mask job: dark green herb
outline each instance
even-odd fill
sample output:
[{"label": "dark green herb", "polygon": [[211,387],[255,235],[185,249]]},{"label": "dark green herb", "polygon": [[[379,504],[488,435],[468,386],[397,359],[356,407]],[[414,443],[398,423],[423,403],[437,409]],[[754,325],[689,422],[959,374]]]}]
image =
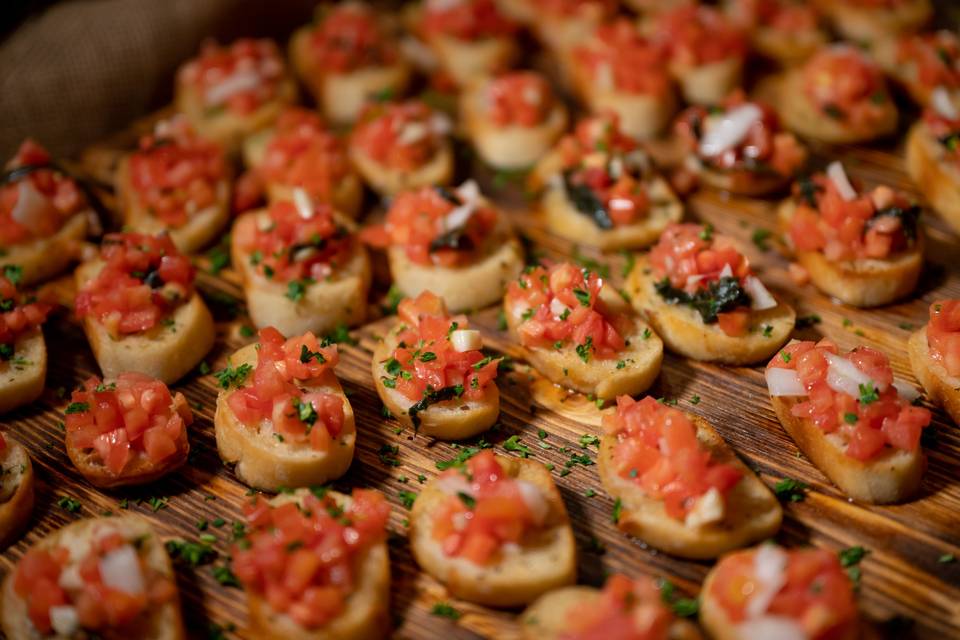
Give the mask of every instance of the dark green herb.
[{"label": "dark green herb", "polygon": [[226,368],[214,374],[218,381],[219,386],[224,389],[228,389],[232,386],[237,387],[241,385],[254,368],[249,363],[244,363],[234,367],[228,363]]},{"label": "dark green herb", "polygon": [[860,395],[860,403],[864,405],[868,405],[878,400],[879,398],[879,392],[875,386],[863,384],[859,384],[858,387]]},{"label": "dark green herb", "polygon": [[522,444],[518,435],[513,435],[503,442],[503,448],[508,451],[516,452],[523,458],[528,458],[530,454],[530,450],[526,445]]},{"label": "dark green herb", "polygon": [[419,428],[420,422],[419,413],[426,410],[430,405],[460,397],[464,390],[463,385],[457,385],[444,387],[438,390],[434,390],[428,385],[421,400],[411,406],[408,413],[415,429]]},{"label": "dark green herb", "polygon": [[295,302],[298,302],[302,300],[309,285],[314,283],[313,278],[302,278],[304,279],[294,280],[288,283],[285,297]]},{"label": "dark green herb", "polygon": [[72,414],[83,413],[89,410],[89,404],[85,402],[72,402],[65,408],[65,414],[69,415]]},{"label": "dark green herb", "polygon": [[62,496],[56,501],[57,506],[71,513],[77,513],[81,510],[82,506],[78,500],[66,496]]},{"label": "dark green herb", "polygon": [[406,509],[410,509],[413,506],[418,494],[417,493],[405,490],[401,490],[398,494],[402,504]]},{"label": "dark green herb", "polygon": [[592,190],[586,185],[573,182],[572,177],[574,171],[567,169],[562,174],[564,188],[568,198],[578,212],[590,218],[596,226],[602,229],[612,229],[614,225],[609,213],[604,205]]},{"label": "dark green herb", "polygon": [[822,320],[818,314],[811,314],[809,315],[797,317],[795,325],[797,329],[803,329],[808,328],[820,323]]},{"label": "dark green herb", "polygon": [[724,277],[712,282],[706,288],[702,288],[692,295],[671,285],[669,279],[665,278],[655,284],[656,291],[667,302],[671,304],[684,304],[690,306],[700,314],[703,322],[709,324],[717,321],[717,315],[734,309],[738,307],[750,305],[750,298],[742,288],[738,279],[734,277]]},{"label": "dark green herb", "polygon": [[181,561],[191,567],[196,567],[213,561],[218,555],[216,551],[209,545],[205,543],[190,542],[176,539],[172,539],[165,543],[166,549],[172,559]]},{"label": "dark green herb", "polygon": [[456,621],[463,615],[459,611],[449,604],[444,602],[436,602],[431,609],[431,614],[438,617],[444,617]]},{"label": "dark green herb", "polygon": [[751,238],[754,245],[762,251],[768,251],[770,247],[769,246],[768,241],[772,234],[770,230],[763,228],[758,228],[754,230]]},{"label": "dark green herb", "polygon": [[619,523],[622,513],[622,502],[619,497],[614,500],[613,510],[611,514],[611,521],[615,524]]},{"label": "dark green herb", "polygon": [[225,565],[222,565],[213,567],[212,572],[214,579],[221,585],[227,587],[235,587],[239,588],[241,585],[235,574],[234,574],[229,566]]},{"label": "dark green herb", "polygon": [[671,581],[664,579],[660,579],[660,593],[662,601],[666,604],[671,607],[675,614],[681,617],[691,617],[697,614],[699,610],[699,601],[695,598],[686,598],[679,596],[676,592],[676,587]]},{"label": "dark green herb", "polygon": [[458,498],[459,498],[466,508],[471,510],[475,508],[476,504],[476,499],[469,494],[461,491],[457,493]]},{"label": "dark green herb", "polygon": [[395,458],[399,451],[399,447],[396,445],[383,444],[378,451],[378,454],[380,462],[389,466],[400,467],[400,462]]},{"label": "dark green herb", "polygon": [[784,478],[776,483],[774,489],[776,496],[782,500],[788,500],[791,502],[800,502],[804,500],[806,496],[805,492],[809,488],[807,484],[791,478]]}]

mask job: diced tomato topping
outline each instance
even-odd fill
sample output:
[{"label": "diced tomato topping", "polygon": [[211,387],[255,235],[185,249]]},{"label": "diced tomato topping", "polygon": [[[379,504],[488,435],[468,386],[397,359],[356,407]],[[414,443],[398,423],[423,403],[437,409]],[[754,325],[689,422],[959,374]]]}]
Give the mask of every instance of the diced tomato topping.
[{"label": "diced tomato topping", "polygon": [[672,63],[681,67],[695,67],[734,58],[742,58],[746,55],[747,45],[743,33],[715,8],[690,3],[681,5],[673,9],[663,11],[657,16],[653,32],[655,41],[663,46],[669,54]]},{"label": "diced tomato topping", "polygon": [[670,80],[665,68],[665,49],[643,37],[635,23],[625,16],[599,26],[589,40],[574,50],[575,58],[586,70],[597,89],[604,91],[613,90],[636,94],[662,96],[670,89]]},{"label": "diced tomato topping", "polygon": [[208,114],[215,117],[222,109],[238,115],[249,114],[276,97],[286,74],[285,64],[276,43],[268,39],[242,38],[225,47],[211,40],[204,42],[198,57],[186,63],[179,71],[178,80],[195,88],[200,94]]},{"label": "diced tomato topping", "polygon": [[519,26],[500,12],[494,0],[460,0],[456,2],[430,1],[425,2],[421,28],[426,35],[442,35],[466,41],[475,41],[490,38],[511,38],[517,31]]},{"label": "diced tomato topping", "polygon": [[826,258],[832,261],[860,259],[885,259],[912,246],[917,232],[917,218],[920,210],[903,195],[881,185],[868,192],[863,192],[852,200],[845,200],[833,180],[821,173],[794,185],[794,196],[797,206],[788,231],[789,238],[798,251],[821,251]]},{"label": "diced tomato topping", "polygon": [[902,65],[914,66],[916,70],[916,80],[925,87],[932,88],[939,86],[951,89],[960,87],[960,38],[953,32],[946,30],[940,30],[932,33],[922,34],[907,34],[901,37],[897,45],[897,62]]},{"label": "diced tomato topping", "polygon": [[930,136],[937,142],[945,160],[952,162],[956,166],[960,166],[960,118],[956,119],[947,118],[932,108],[925,108],[922,115],[922,120]]},{"label": "diced tomato topping", "polygon": [[8,270],[7,275],[0,275],[0,361],[9,361],[16,356],[15,349],[15,342],[19,337],[43,323],[55,307],[50,303],[38,301],[32,296],[27,296],[20,292],[17,286],[11,279],[19,280],[19,270]]},{"label": "diced tomato topping", "polygon": [[521,342],[524,346],[554,349],[574,348],[584,363],[594,358],[606,359],[614,357],[626,347],[624,336],[630,331],[630,318],[611,314],[599,298],[599,294],[604,285],[603,279],[597,274],[569,263],[559,263],[548,267],[540,266],[528,269],[516,280],[509,284],[506,297],[509,311],[522,317],[518,330]]},{"label": "diced tomato topping", "polygon": [[440,481],[450,494],[433,513],[433,538],[440,544],[445,555],[463,558],[479,565],[489,564],[496,559],[503,545],[509,543],[521,545],[528,534],[542,527],[548,514],[549,506],[540,488],[531,483],[513,478],[506,473],[492,451],[484,450],[468,460],[463,469],[450,469],[441,474]]},{"label": "diced tomato topping", "polygon": [[940,300],[933,303],[930,308],[930,321],[927,327],[927,337],[931,356],[943,365],[949,375],[960,378],[960,300],[953,300]]},{"label": "diced tomato topping", "polygon": [[866,126],[882,117],[889,108],[890,97],[887,92],[882,73],[878,67],[856,48],[845,46],[838,46],[820,50],[803,67],[804,91],[806,96],[820,111],[824,117],[842,121],[854,127]]},{"label": "diced tomato topping", "polygon": [[[53,235],[58,232],[68,218],[86,206],[86,200],[74,180],[54,169],[36,169],[17,179],[0,185],[0,246],[6,247]],[[53,162],[48,152],[31,139],[26,139],[19,148],[17,153],[6,165],[7,170],[23,167],[43,167]]]},{"label": "diced tomato topping", "polygon": [[347,505],[343,508],[331,495],[314,492],[306,495],[299,506],[293,501],[274,506],[258,495],[243,509],[249,526],[248,535],[232,549],[232,568],[245,589],[265,598],[275,613],[288,615],[302,628],[313,629],[325,626],[342,613],[357,583],[360,559],[375,545],[385,540],[390,507],[380,492],[355,488]]},{"label": "diced tomato topping", "polygon": [[652,578],[642,577],[632,580],[621,574],[613,574],[608,579],[598,597],[576,602],[564,614],[565,625],[562,637],[566,640],[666,640],[669,636],[671,626],[675,618],[661,598],[660,590]]},{"label": "diced tomato topping", "polygon": [[311,55],[316,66],[326,72],[345,73],[368,67],[380,67],[394,64],[401,56],[395,42],[388,38],[377,17],[370,9],[358,3],[345,3],[337,5],[328,11],[310,34],[309,41]]},{"label": "diced tomato topping", "polygon": [[230,394],[227,401],[237,420],[252,428],[258,428],[265,422],[270,423],[273,432],[294,443],[308,443],[316,450],[325,451],[330,448],[332,440],[340,436],[344,425],[343,399],[339,395],[320,391],[309,391],[302,388],[331,374],[339,359],[336,344],[328,345],[320,341],[310,332],[285,340],[276,328],[269,327],[259,330],[259,347],[257,353],[257,365],[247,383]]},{"label": "diced tomato topping", "polygon": [[169,236],[165,234],[154,236],[129,232],[105,235],[101,248],[100,258],[105,264],[97,275],[82,286],[76,297],[75,310],[79,317],[91,316],[100,322],[114,337],[145,331],[158,325],[161,319],[192,296],[195,270],[187,257],[179,253]]},{"label": "diced tomato topping", "polygon": [[500,76],[492,80],[486,88],[486,103],[489,109],[489,116],[492,122],[498,126],[510,126],[532,127],[542,123],[548,118],[554,105],[555,99],[549,84],[542,74],[531,71],[514,71]]},{"label": "diced tomato topping", "polygon": [[572,18],[581,17],[591,17],[595,19],[613,15],[616,11],[617,5],[616,0],[531,0],[531,4],[535,5],[536,15],[544,14],[554,17]]},{"label": "diced tomato topping", "polygon": [[219,144],[199,137],[184,117],[177,117],[171,120],[159,123],[154,132],[141,137],[138,150],[130,157],[130,179],[142,206],[151,214],[170,227],[181,227],[189,220],[190,216],[215,204],[218,184],[225,176],[226,166],[223,151]]},{"label": "diced tomato topping", "polygon": [[[792,550],[775,547],[777,554],[774,563],[782,556],[785,560],[782,569],[784,582],[765,609],[757,615],[782,616],[793,620],[803,629],[806,638],[813,640],[831,640],[849,635],[857,624],[857,612],[852,583],[842,568],[837,555],[826,550],[812,548]],[[757,549],[733,552],[722,558],[714,570],[711,593],[733,622],[738,623],[751,619],[746,609],[753,597],[767,597],[767,584],[763,579],[770,571],[766,566],[761,572],[756,565]]]},{"label": "diced tomato topping", "polygon": [[[768,368],[782,368],[795,370],[808,395],[807,399],[793,406],[790,411],[795,417],[811,420],[826,433],[838,433],[847,441],[846,454],[858,460],[870,460],[881,454],[889,447],[913,452],[918,448],[922,431],[933,419],[930,411],[921,407],[915,407],[899,396],[893,384],[893,372],[886,354],[869,347],[858,347],[841,357],[838,348],[831,342],[824,340],[816,344],[808,341],[789,344],[768,363]],[[827,354],[844,358],[870,379],[871,383],[856,387],[861,391],[857,397],[841,391],[837,382],[831,382],[831,367]]]},{"label": "diced tomato topping", "polygon": [[143,374],[126,372],[108,385],[95,376],[88,379],[81,388],[73,392],[65,421],[67,444],[80,450],[95,453],[101,462],[114,475],[118,477],[134,458],[145,456],[151,463],[158,465],[180,451],[183,431],[194,419],[185,397],[180,393],[172,394],[164,383]]},{"label": "diced tomato topping", "polygon": [[428,163],[440,149],[443,139],[442,132],[444,128],[438,115],[422,101],[411,100],[400,103],[369,103],[362,112],[352,134],[351,142],[378,164],[401,171],[413,171]]}]

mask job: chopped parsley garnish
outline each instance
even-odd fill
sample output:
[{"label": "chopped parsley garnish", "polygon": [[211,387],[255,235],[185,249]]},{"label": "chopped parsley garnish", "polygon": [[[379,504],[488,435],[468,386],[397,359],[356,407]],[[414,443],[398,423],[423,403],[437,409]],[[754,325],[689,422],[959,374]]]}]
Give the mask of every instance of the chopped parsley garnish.
[{"label": "chopped parsley garnish", "polygon": [[228,587],[235,587],[239,588],[241,585],[238,579],[229,566],[225,565],[221,565],[213,567],[212,572],[214,578],[220,585]]},{"label": "chopped parsley garnish", "polygon": [[19,285],[22,279],[23,274],[23,270],[20,265],[8,264],[3,266],[3,276],[14,285]]},{"label": "chopped parsley garnish", "polygon": [[956,558],[954,554],[949,553],[941,555],[938,559],[938,563],[942,564],[946,564],[956,562]]},{"label": "chopped parsley garnish", "polygon": [[709,223],[706,223],[698,234],[700,238],[705,241],[710,241],[713,235],[714,229],[713,225]]},{"label": "chopped parsley garnish", "polygon": [[383,444],[378,451],[378,456],[381,463],[389,466],[400,467],[400,462],[395,458],[399,451],[399,447],[396,445]]},{"label": "chopped parsley garnish", "polygon": [[312,358],[320,364],[326,363],[326,359],[322,353],[309,350],[306,345],[302,345],[299,359],[301,363],[309,363]]},{"label": "chopped parsley garnish", "polygon": [[878,400],[879,398],[879,393],[876,387],[862,383],[858,385],[860,396],[859,400],[862,405],[868,405]]},{"label": "chopped parsley garnish", "polygon": [[459,611],[449,604],[444,602],[436,602],[431,609],[431,614],[438,617],[444,617],[456,621],[463,615]]},{"label": "chopped parsley garnish", "polygon": [[844,421],[848,424],[852,425],[857,423],[858,419],[858,415],[856,413],[848,412],[844,414]]},{"label": "chopped parsley garnish", "polygon": [[784,363],[789,363],[792,359],[792,355],[789,353],[785,351],[781,351],[780,353],[781,359],[782,359]]},{"label": "chopped parsley garnish", "polygon": [[775,483],[774,491],[777,497],[792,502],[800,502],[804,500],[806,496],[805,492],[809,488],[807,484],[791,478],[785,478]]},{"label": "chopped parsley garnish", "polygon": [[476,505],[476,499],[472,496],[465,492],[461,491],[457,493],[457,496],[461,501],[467,509],[473,510]]},{"label": "chopped parsley garnish", "polygon": [[287,289],[285,296],[289,299],[295,302],[301,301],[305,295],[306,289],[309,285],[314,283],[313,278],[302,278],[304,279],[294,280],[288,283]]},{"label": "chopped parsley garnish", "polygon": [[611,521],[615,524],[619,523],[622,513],[622,502],[619,497],[614,500],[613,510],[611,514]]},{"label": "chopped parsley garnish", "polygon": [[696,615],[699,610],[699,603],[698,599],[681,597],[676,594],[676,588],[674,584],[668,580],[662,579],[660,585],[660,593],[662,601],[669,606],[677,616],[684,617],[691,617]]},{"label": "chopped parsley garnish", "polygon": [[574,288],[573,291],[574,296],[575,296],[580,304],[584,307],[589,307],[590,303],[591,297],[589,292],[585,290],[577,288]]},{"label": "chopped parsley garnish", "polygon": [[503,310],[499,310],[497,318],[497,329],[500,331],[506,331],[507,327],[507,323],[505,313]]},{"label": "chopped parsley garnish", "polygon": [[582,434],[579,439],[579,442],[582,448],[587,448],[590,446],[599,446],[600,440],[598,436],[590,434]]},{"label": "chopped parsley garnish", "polygon": [[358,342],[349,334],[349,329],[345,324],[341,323],[335,327],[333,331],[326,335],[321,342],[321,347],[326,347],[332,344],[346,344],[354,347]]},{"label": "chopped parsley garnish", "polygon": [[57,506],[71,513],[76,514],[81,510],[82,506],[78,500],[66,496],[62,496],[56,501]]},{"label": "chopped parsley garnish", "polygon": [[83,413],[89,410],[90,408],[89,404],[85,402],[72,402],[65,408],[65,414],[69,415],[72,414]]},{"label": "chopped parsley garnish", "polygon": [[523,458],[528,458],[530,454],[530,450],[526,445],[522,444],[518,435],[513,435],[503,442],[503,448],[508,451],[516,452]]},{"label": "chopped parsley garnish", "polygon": [[452,460],[440,460],[435,463],[436,468],[441,471],[455,467],[461,467],[472,457],[484,449],[491,448],[491,444],[482,439],[474,446],[460,447],[457,456]]},{"label": "chopped parsley garnish", "polygon": [[694,405],[696,405],[700,403],[701,399],[699,395],[695,394],[691,397],[690,403]]},{"label": "chopped parsley garnish", "polygon": [[855,546],[844,549],[839,552],[839,558],[842,567],[846,568],[849,577],[853,583],[855,588],[859,588],[861,574],[860,561],[870,552],[861,546]]},{"label": "chopped parsley garnish", "polygon": [[166,541],[165,545],[166,549],[172,559],[179,560],[192,567],[196,567],[213,561],[217,556],[217,552],[208,544],[201,542],[191,542],[175,539]]},{"label": "chopped parsley garnish", "polygon": [[704,323],[709,324],[718,321],[718,314],[729,311],[741,306],[750,306],[750,299],[737,278],[731,276],[710,282],[707,287],[698,289],[695,294],[690,294],[683,290],[672,286],[669,279],[665,278],[655,284],[655,291],[669,304],[683,304],[691,307],[699,313]]},{"label": "chopped parsley garnish", "polygon": [[418,429],[421,421],[418,414],[426,410],[433,404],[461,397],[465,389],[461,383],[456,385],[450,386],[435,390],[428,385],[421,400],[411,406],[408,411],[409,416],[415,429]]},{"label": "chopped parsley garnish", "polygon": [[398,494],[402,504],[406,509],[410,509],[414,504],[418,494],[417,493],[405,490],[401,490]]},{"label": "chopped parsley garnish", "polygon": [[756,228],[753,233],[751,239],[755,246],[762,251],[768,251],[770,247],[769,246],[768,241],[772,234],[770,230],[763,228]]},{"label": "chopped parsley garnish", "polygon": [[625,249],[620,251],[624,258],[624,263],[621,272],[622,277],[627,277],[633,269],[635,265],[636,259],[634,254],[628,250]]},{"label": "chopped parsley garnish", "polygon": [[308,425],[314,425],[318,417],[316,410],[311,402],[304,402],[299,398],[293,397],[292,402],[294,411],[299,420]]},{"label": "chopped parsley garnish", "polygon": [[652,332],[650,328],[648,327],[643,331],[641,336],[643,340],[647,340],[652,336]]},{"label": "chopped parsley garnish", "polygon": [[576,352],[579,358],[585,363],[589,362],[593,345],[593,338],[589,335],[585,342],[576,346]]},{"label": "chopped parsley garnish", "polygon": [[762,336],[768,338],[772,336],[773,326],[771,325],[764,325],[762,329]]},{"label": "chopped parsley garnish", "polygon": [[235,367],[228,363],[226,368],[214,374],[218,381],[219,386],[224,389],[228,389],[232,386],[240,386],[251,372],[253,368],[250,364],[246,363],[241,364]]}]

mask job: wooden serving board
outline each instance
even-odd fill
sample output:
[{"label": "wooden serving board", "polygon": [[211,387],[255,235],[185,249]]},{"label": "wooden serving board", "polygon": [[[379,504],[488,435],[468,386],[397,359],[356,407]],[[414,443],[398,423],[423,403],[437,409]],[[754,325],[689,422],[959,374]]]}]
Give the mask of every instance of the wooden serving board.
[{"label": "wooden serving board", "polygon": [[[960,431],[939,409],[927,434],[929,465],[919,497],[904,505],[879,507],[850,502],[799,453],[772,413],[761,368],[732,368],[694,362],[668,354],[651,395],[677,401],[680,408],[704,416],[769,486],[789,477],[811,485],[804,501],[784,503],[785,519],[777,540],[789,546],[814,545],[838,551],[858,544],[870,552],[861,563],[860,607],[874,637],[960,638],[960,562],[941,561],[960,554]],[[98,370],[78,324],[70,314],[59,314],[45,329],[50,357],[47,390],[40,401],[5,418],[3,426],[28,446],[38,471],[38,500],[29,532],[1,557],[7,571],[30,544],[74,519],[127,509],[148,517],[164,538],[197,542],[203,534],[219,554],[215,561],[195,568],[178,564],[178,580],[189,627],[194,637],[245,637],[245,599],[240,589],[218,585],[213,572],[224,565],[232,531],[249,492],[219,460],[213,436],[213,416],[218,386],[212,373],[224,367],[226,355],[250,341],[237,274],[228,267],[211,276],[209,257],[200,257],[199,287],[218,317],[218,341],[201,368],[176,385],[195,407],[196,420],[190,429],[192,451],[189,464],[173,476],[142,489],[105,492],[92,487],[75,471],[64,452],[62,423],[70,389]],[[712,563],[675,560],[621,534],[611,521],[612,501],[603,493],[594,464],[597,449],[580,445],[582,434],[599,434],[599,411],[589,399],[554,388],[525,367],[508,335],[498,329],[498,309],[492,308],[471,315],[491,350],[518,358],[513,372],[498,381],[501,391],[501,423],[482,438],[502,454],[504,440],[516,434],[533,459],[549,464],[566,503],[579,545],[579,581],[599,586],[610,571],[661,576],[675,583],[678,594],[694,595]],[[343,344],[337,372],[357,414],[358,446],[350,472],[334,484],[337,488],[372,487],[382,490],[394,506],[391,518],[392,608],[398,638],[518,638],[517,611],[497,611],[453,600],[414,564],[405,536],[407,512],[400,492],[419,492],[422,480],[437,474],[436,462],[455,458],[459,446],[416,437],[382,414],[370,372],[372,349],[393,321],[384,317],[352,332],[356,345]],[[766,252],[752,242],[760,229],[773,230],[775,202],[732,198],[705,190],[688,200],[688,218],[711,222],[718,231],[738,238],[767,285],[794,304],[799,316],[821,320],[794,333],[804,339],[831,338],[844,348],[866,343],[889,352],[897,377],[914,383],[905,347],[910,331],[926,322],[929,304],[938,297],[960,297],[960,242],[939,219],[927,215],[927,267],[912,301],[866,312],[833,303],[810,286],[793,285],[772,238]],[[601,255],[550,236],[515,187],[478,170],[483,186],[511,211],[532,255],[571,256],[594,268],[608,269],[613,282],[622,282],[624,255]],[[840,157],[854,176],[911,190],[897,148],[820,149],[816,149],[819,162]],[[107,183],[119,150],[130,145],[136,128],[83,156],[86,173]],[[436,603],[449,603],[460,615],[458,621],[431,613]],[[49,286],[68,303],[73,296],[68,278]],[[76,514],[63,507],[65,497],[80,502]]]}]

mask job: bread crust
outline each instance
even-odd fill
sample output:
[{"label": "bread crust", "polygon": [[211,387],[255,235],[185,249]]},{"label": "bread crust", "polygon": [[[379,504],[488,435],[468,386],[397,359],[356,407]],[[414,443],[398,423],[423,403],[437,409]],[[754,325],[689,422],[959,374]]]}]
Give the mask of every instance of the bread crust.
[{"label": "bread crust", "polygon": [[427,44],[434,52],[444,69],[457,85],[464,86],[479,78],[490,76],[510,67],[519,54],[519,48],[515,39],[508,37],[485,38],[477,41],[465,41],[442,34],[434,34],[426,37]]},{"label": "bread crust", "polygon": [[0,464],[4,473],[0,479],[0,550],[5,549],[14,542],[29,521],[34,507],[34,473],[31,459],[24,447],[6,432],[2,434],[7,446],[6,450],[0,453]]},{"label": "bread crust", "polygon": [[[121,531],[128,540],[143,538],[138,547],[139,554],[151,568],[161,573],[175,585],[176,581],[173,569],[163,543],[146,519],[132,514],[109,517],[90,518],[78,520],[48,535],[35,544],[34,548],[50,549],[62,545],[72,548],[87,542],[96,531],[103,527]],[[134,637],[144,640],[182,640],[186,638],[178,595],[161,606],[148,609],[149,616],[135,628],[124,630],[123,634],[112,634],[104,635],[105,640]],[[29,621],[27,605],[14,591],[14,571],[7,574],[0,592],[0,625],[8,638],[19,640],[68,640],[63,635],[40,635]]]},{"label": "bread crust", "polygon": [[402,57],[393,65],[381,67],[368,67],[345,73],[327,73],[315,64],[309,52],[310,27],[302,27],[292,34],[289,46],[289,56],[295,73],[311,94],[325,116],[333,123],[339,125],[349,124],[356,120],[367,101],[380,94],[389,93],[398,96],[405,92],[410,82],[411,70],[408,63]]},{"label": "bread crust", "polygon": [[830,0],[813,0],[814,5],[820,13],[828,18],[836,30],[847,39],[859,42],[869,42],[902,33],[916,31],[923,27],[931,18],[933,11],[932,3],[928,0],[914,0],[902,3],[893,8],[880,8],[858,7],[852,4]]},{"label": "bread crust", "polygon": [[[138,372],[160,380],[169,385],[175,382],[192,370],[212,348],[215,336],[213,318],[199,293],[195,291],[187,301],[177,307],[168,317],[173,322],[169,326],[159,325],[145,332],[127,335],[117,339],[112,337],[98,319],[89,316],[83,317],[83,328],[104,378],[115,378],[124,372]],[[78,289],[97,275],[105,263],[96,259],[80,265],[75,272]]]},{"label": "bread crust", "polygon": [[[873,307],[885,305],[907,296],[914,291],[922,269],[924,237],[922,227],[917,225],[917,239],[910,250],[899,253],[891,259],[864,259],[835,262],[828,260],[820,251],[793,251],[794,258],[809,274],[811,282],[822,292],[852,306],[861,307]],[[783,202],[778,209],[778,222],[781,234],[786,238],[796,205],[792,198]]]},{"label": "bread crust", "polygon": [[[669,350],[692,359],[736,365],[745,365],[767,360],[787,342],[795,324],[796,314],[791,306],[778,300],[778,306],[770,309],[751,311],[748,332],[743,336],[730,336],[723,332],[718,323],[708,324],[704,323],[699,313],[690,307],[666,302],[655,290],[656,281],[650,269],[648,256],[638,256],[626,284],[633,305],[646,319],[661,337]],[[765,335],[766,327],[772,328]]]},{"label": "bread crust", "polygon": [[742,84],[743,60],[739,57],[729,57],[722,60],[697,66],[683,66],[675,64],[670,64],[670,69],[679,84],[684,100],[689,103],[697,105],[708,105],[720,103],[729,95],[731,91]]},{"label": "bread crust", "polygon": [[3,247],[5,253],[0,259],[0,268],[10,265],[20,266],[22,270],[20,285],[26,287],[51,279],[64,271],[74,262],[79,259],[89,227],[89,219],[95,214],[89,209],[74,214],[67,219],[59,231],[50,237],[37,239],[27,242]]},{"label": "bread crust", "polygon": [[[386,542],[380,542],[372,547],[360,558],[358,569],[355,575],[355,590],[347,597],[344,612],[322,627],[312,630],[305,629],[285,614],[277,614],[263,597],[248,591],[247,602],[252,638],[266,640],[274,638],[282,638],[290,640],[375,640],[386,637],[390,628],[389,608],[390,592],[390,565]],[[289,502],[301,504],[308,493],[306,489],[300,489],[291,494],[281,494],[271,500],[271,504],[277,505]],[[329,490],[326,495],[333,497],[342,508],[350,503],[350,496]]]},{"label": "bread crust", "polygon": [[576,554],[575,541],[563,500],[548,471],[537,461],[497,455],[497,460],[509,476],[535,484],[543,493],[550,508],[542,529],[524,543],[516,553],[504,552],[498,560],[482,567],[466,559],[448,557],[432,536],[434,514],[439,506],[449,495],[442,490],[436,477],[424,486],[411,510],[409,538],[414,557],[420,567],[443,584],[452,596],[483,605],[498,607],[512,607],[529,603],[547,591],[573,584],[576,578]]},{"label": "bread crust", "polygon": [[960,170],[945,161],[943,152],[939,144],[930,134],[926,126],[920,121],[913,125],[908,134],[906,144],[906,167],[909,174],[928,203],[952,228],[956,233],[960,234]]},{"label": "bread crust", "polygon": [[654,96],[616,91],[608,91],[600,90],[591,83],[581,80],[577,83],[579,96],[588,106],[589,110],[596,115],[610,110],[617,115],[619,126],[622,132],[637,140],[648,140],[656,137],[665,130],[677,108],[677,101],[673,89],[669,88],[664,96]]},{"label": "bread crust", "polygon": [[451,143],[446,139],[442,139],[433,157],[424,165],[413,171],[407,171],[385,166],[377,162],[351,141],[348,147],[348,154],[353,165],[369,186],[382,196],[392,196],[404,191],[428,186],[447,185],[452,181],[454,173],[454,156]]},{"label": "bread crust", "polygon": [[41,396],[45,385],[47,365],[47,355],[44,337],[40,327],[35,327],[17,338],[14,344],[14,358],[23,358],[23,360],[0,362],[0,413],[5,413],[32,402]]},{"label": "bread crust", "polygon": [[828,41],[826,33],[821,29],[785,33],[782,29],[759,26],[751,30],[749,35],[751,43],[754,49],[763,56],[774,60],[785,67],[794,66],[800,64],[809,58]]},{"label": "bread crust", "polygon": [[115,187],[119,206],[122,213],[124,225],[132,231],[154,235],[167,230],[177,250],[186,253],[193,253],[206,246],[219,235],[228,222],[230,214],[230,178],[226,177],[217,182],[216,189],[216,201],[213,205],[189,215],[187,222],[179,227],[169,227],[156,217],[150,214],[140,201],[139,195],[132,184],[129,165],[131,156],[125,156],[120,160],[115,177]]},{"label": "bread crust", "polygon": [[888,504],[902,502],[910,497],[919,489],[926,464],[926,457],[919,446],[915,453],[890,448],[873,460],[863,462],[847,456],[843,449],[844,444],[839,434],[826,434],[810,420],[797,418],[791,414],[791,408],[802,400],[795,397],[772,397],[771,402],[774,410],[784,428],[807,458],[839,488],[852,499],[871,504]]},{"label": "bread crust", "polygon": [[[589,362],[584,362],[577,354],[573,345],[558,351],[549,347],[524,347],[525,359],[545,377],[556,384],[605,400],[612,399],[620,395],[637,395],[649,388],[659,374],[663,357],[663,343],[660,338],[640,317],[635,316],[631,334],[623,337],[630,343],[617,357],[606,359],[591,358]],[[632,313],[628,305],[606,287],[600,292],[601,304],[614,315]],[[518,329],[523,320],[520,308],[513,308],[505,299],[504,311],[510,335],[518,341]],[[625,366],[618,368],[621,361]]]},{"label": "bread crust", "polygon": [[388,333],[375,347],[371,364],[373,378],[376,390],[382,402],[396,419],[408,428],[415,428],[419,434],[443,440],[461,440],[477,435],[493,426],[499,415],[499,389],[493,380],[485,387],[483,396],[480,400],[469,401],[462,399],[449,400],[431,405],[424,411],[417,414],[420,420],[419,426],[415,427],[408,411],[414,403],[396,389],[386,388],[382,379],[391,377],[385,367],[385,363],[392,355],[398,345],[398,337],[401,327],[397,326],[391,329]]},{"label": "bread crust", "polygon": [[[331,332],[339,325],[354,326],[365,320],[367,309],[366,300],[372,277],[370,262],[366,249],[355,239],[349,259],[327,280],[309,284],[298,302],[287,297],[288,285],[273,282],[257,271],[250,261],[250,255],[246,253],[234,242],[231,247],[232,263],[241,276],[249,314],[254,325],[259,328],[273,326],[286,336],[302,334],[309,331],[322,335]],[[254,224],[268,216],[265,209],[242,214],[235,224]],[[354,227],[342,221],[352,233]]]},{"label": "bread crust", "polygon": [[938,405],[942,406],[955,423],[960,424],[960,378],[950,375],[941,363],[936,360],[931,356],[927,337],[927,326],[912,333],[908,341],[907,349],[912,370],[915,376],[925,390],[929,400]]},{"label": "bread crust", "polygon": [[[334,373],[328,370],[322,377],[308,385],[300,385],[310,391],[320,391],[337,395],[343,402],[344,422],[340,437],[332,439],[330,451],[324,452],[316,451],[308,443],[300,444],[282,442],[273,435],[273,430],[265,422],[257,430],[240,423],[227,402],[235,389],[221,391],[218,395],[214,422],[217,447],[221,458],[228,464],[235,464],[234,471],[238,479],[249,486],[266,491],[277,491],[282,487],[293,488],[320,485],[340,477],[346,472],[352,462],[356,438],[356,428],[353,410]],[[257,344],[244,346],[228,358],[228,364],[235,367],[245,363],[256,369],[257,361]]]},{"label": "bread crust", "polygon": [[831,118],[820,112],[808,98],[804,90],[803,68],[787,70],[782,77],[776,78],[771,87],[776,93],[774,104],[778,105],[779,114],[785,126],[804,137],[828,143],[841,144],[853,144],[867,142],[893,134],[896,129],[898,118],[897,110],[892,100],[885,100],[885,109],[876,122],[866,122],[861,126],[853,127],[837,119]]}]

